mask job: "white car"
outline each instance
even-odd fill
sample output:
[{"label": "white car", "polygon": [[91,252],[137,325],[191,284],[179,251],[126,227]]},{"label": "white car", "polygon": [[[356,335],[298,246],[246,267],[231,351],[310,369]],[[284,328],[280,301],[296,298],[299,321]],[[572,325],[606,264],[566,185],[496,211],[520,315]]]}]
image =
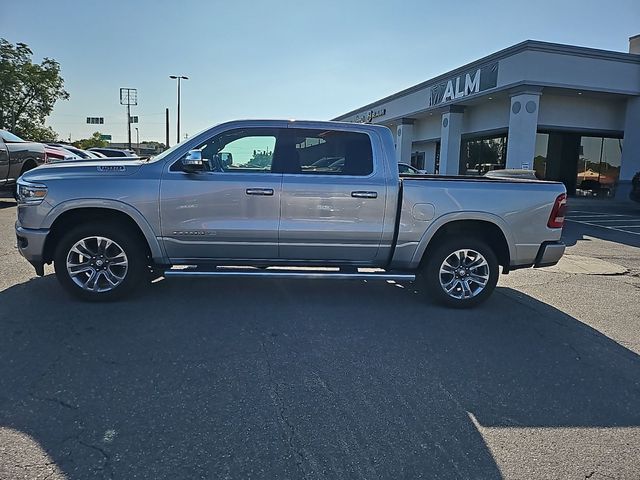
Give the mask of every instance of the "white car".
[{"label": "white car", "polygon": [[501,169],[497,170],[493,170],[485,173],[484,177],[497,178],[512,178],[517,179],[538,180],[535,170],[511,169]]},{"label": "white car", "polygon": [[400,174],[426,174],[426,170],[420,170],[408,164],[404,163],[399,163],[398,165],[398,169]]}]

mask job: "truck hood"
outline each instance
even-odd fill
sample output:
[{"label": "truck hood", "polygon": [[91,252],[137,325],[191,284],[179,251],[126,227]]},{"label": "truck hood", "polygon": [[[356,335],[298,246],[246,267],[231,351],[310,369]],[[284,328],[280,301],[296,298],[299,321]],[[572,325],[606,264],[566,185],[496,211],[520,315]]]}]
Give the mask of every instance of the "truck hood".
[{"label": "truck hood", "polygon": [[44,182],[58,179],[81,178],[94,177],[98,178],[127,176],[135,174],[146,162],[138,158],[135,159],[127,158],[118,159],[112,158],[108,160],[77,160],[46,164],[26,172],[22,177],[25,180],[31,182]]}]

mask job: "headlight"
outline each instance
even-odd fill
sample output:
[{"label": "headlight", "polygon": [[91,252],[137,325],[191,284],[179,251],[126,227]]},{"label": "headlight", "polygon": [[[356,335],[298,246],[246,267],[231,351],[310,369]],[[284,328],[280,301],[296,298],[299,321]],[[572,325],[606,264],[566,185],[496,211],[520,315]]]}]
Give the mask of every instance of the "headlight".
[{"label": "headlight", "polygon": [[19,180],[17,184],[17,197],[18,203],[36,205],[41,203],[47,194],[47,187],[44,185],[27,182],[23,180]]}]

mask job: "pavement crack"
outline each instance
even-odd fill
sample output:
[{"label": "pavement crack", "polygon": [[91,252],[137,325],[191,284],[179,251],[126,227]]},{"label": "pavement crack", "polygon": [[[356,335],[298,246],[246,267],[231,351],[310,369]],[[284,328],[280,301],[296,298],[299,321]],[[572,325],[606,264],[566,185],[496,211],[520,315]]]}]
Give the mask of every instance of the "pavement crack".
[{"label": "pavement crack", "polygon": [[44,468],[52,465],[56,465],[56,463],[52,461],[51,462],[47,462],[30,464],[14,464],[14,467],[19,468],[27,469],[28,468]]},{"label": "pavement crack", "polygon": [[79,407],[60,399],[53,397],[45,397],[39,396],[31,392],[29,394],[32,399],[40,401],[45,401],[55,403],[65,408],[73,410],[78,410]]},{"label": "pavement crack", "polygon": [[290,421],[281,390],[281,385],[274,379],[274,370],[269,355],[264,337],[261,341],[261,349],[264,355],[267,368],[269,387],[272,393],[271,397],[275,404],[277,410],[278,418],[283,427],[286,443],[294,458],[295,464],[302,473],[302,478],[309,478],[309,474],[305,468],[305,464],[306,460],[304,452],[296,446],[295,438],[298,436],[294,422]]},{"label": "pavement crack", "polygon": [[74,439],[76,442],[85,447],[100,453],[103,459],[102,465],[96,469],[105,473],[108,479],[113,477],[111,470],[111,455],[104,449],[98,446],[85,441],[76,436]]}]

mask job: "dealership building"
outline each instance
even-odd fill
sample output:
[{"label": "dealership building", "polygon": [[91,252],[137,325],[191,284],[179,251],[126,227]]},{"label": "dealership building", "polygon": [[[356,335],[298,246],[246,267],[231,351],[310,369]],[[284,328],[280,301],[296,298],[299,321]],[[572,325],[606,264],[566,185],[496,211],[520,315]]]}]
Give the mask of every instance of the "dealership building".
[{"label": "dealership building", "polygon": [[535,170],[539,178],[563,181],[570,195],[628,198],[632,176],[640,170],[640,35],[629,38],[629,53],[603,50],[529,40],[515,45],[340,116],[334,120],[381,124],[390,128],[394,135],[398,162],[410,164],[429,173],[452,175],[475,175],[502,168]]}]

